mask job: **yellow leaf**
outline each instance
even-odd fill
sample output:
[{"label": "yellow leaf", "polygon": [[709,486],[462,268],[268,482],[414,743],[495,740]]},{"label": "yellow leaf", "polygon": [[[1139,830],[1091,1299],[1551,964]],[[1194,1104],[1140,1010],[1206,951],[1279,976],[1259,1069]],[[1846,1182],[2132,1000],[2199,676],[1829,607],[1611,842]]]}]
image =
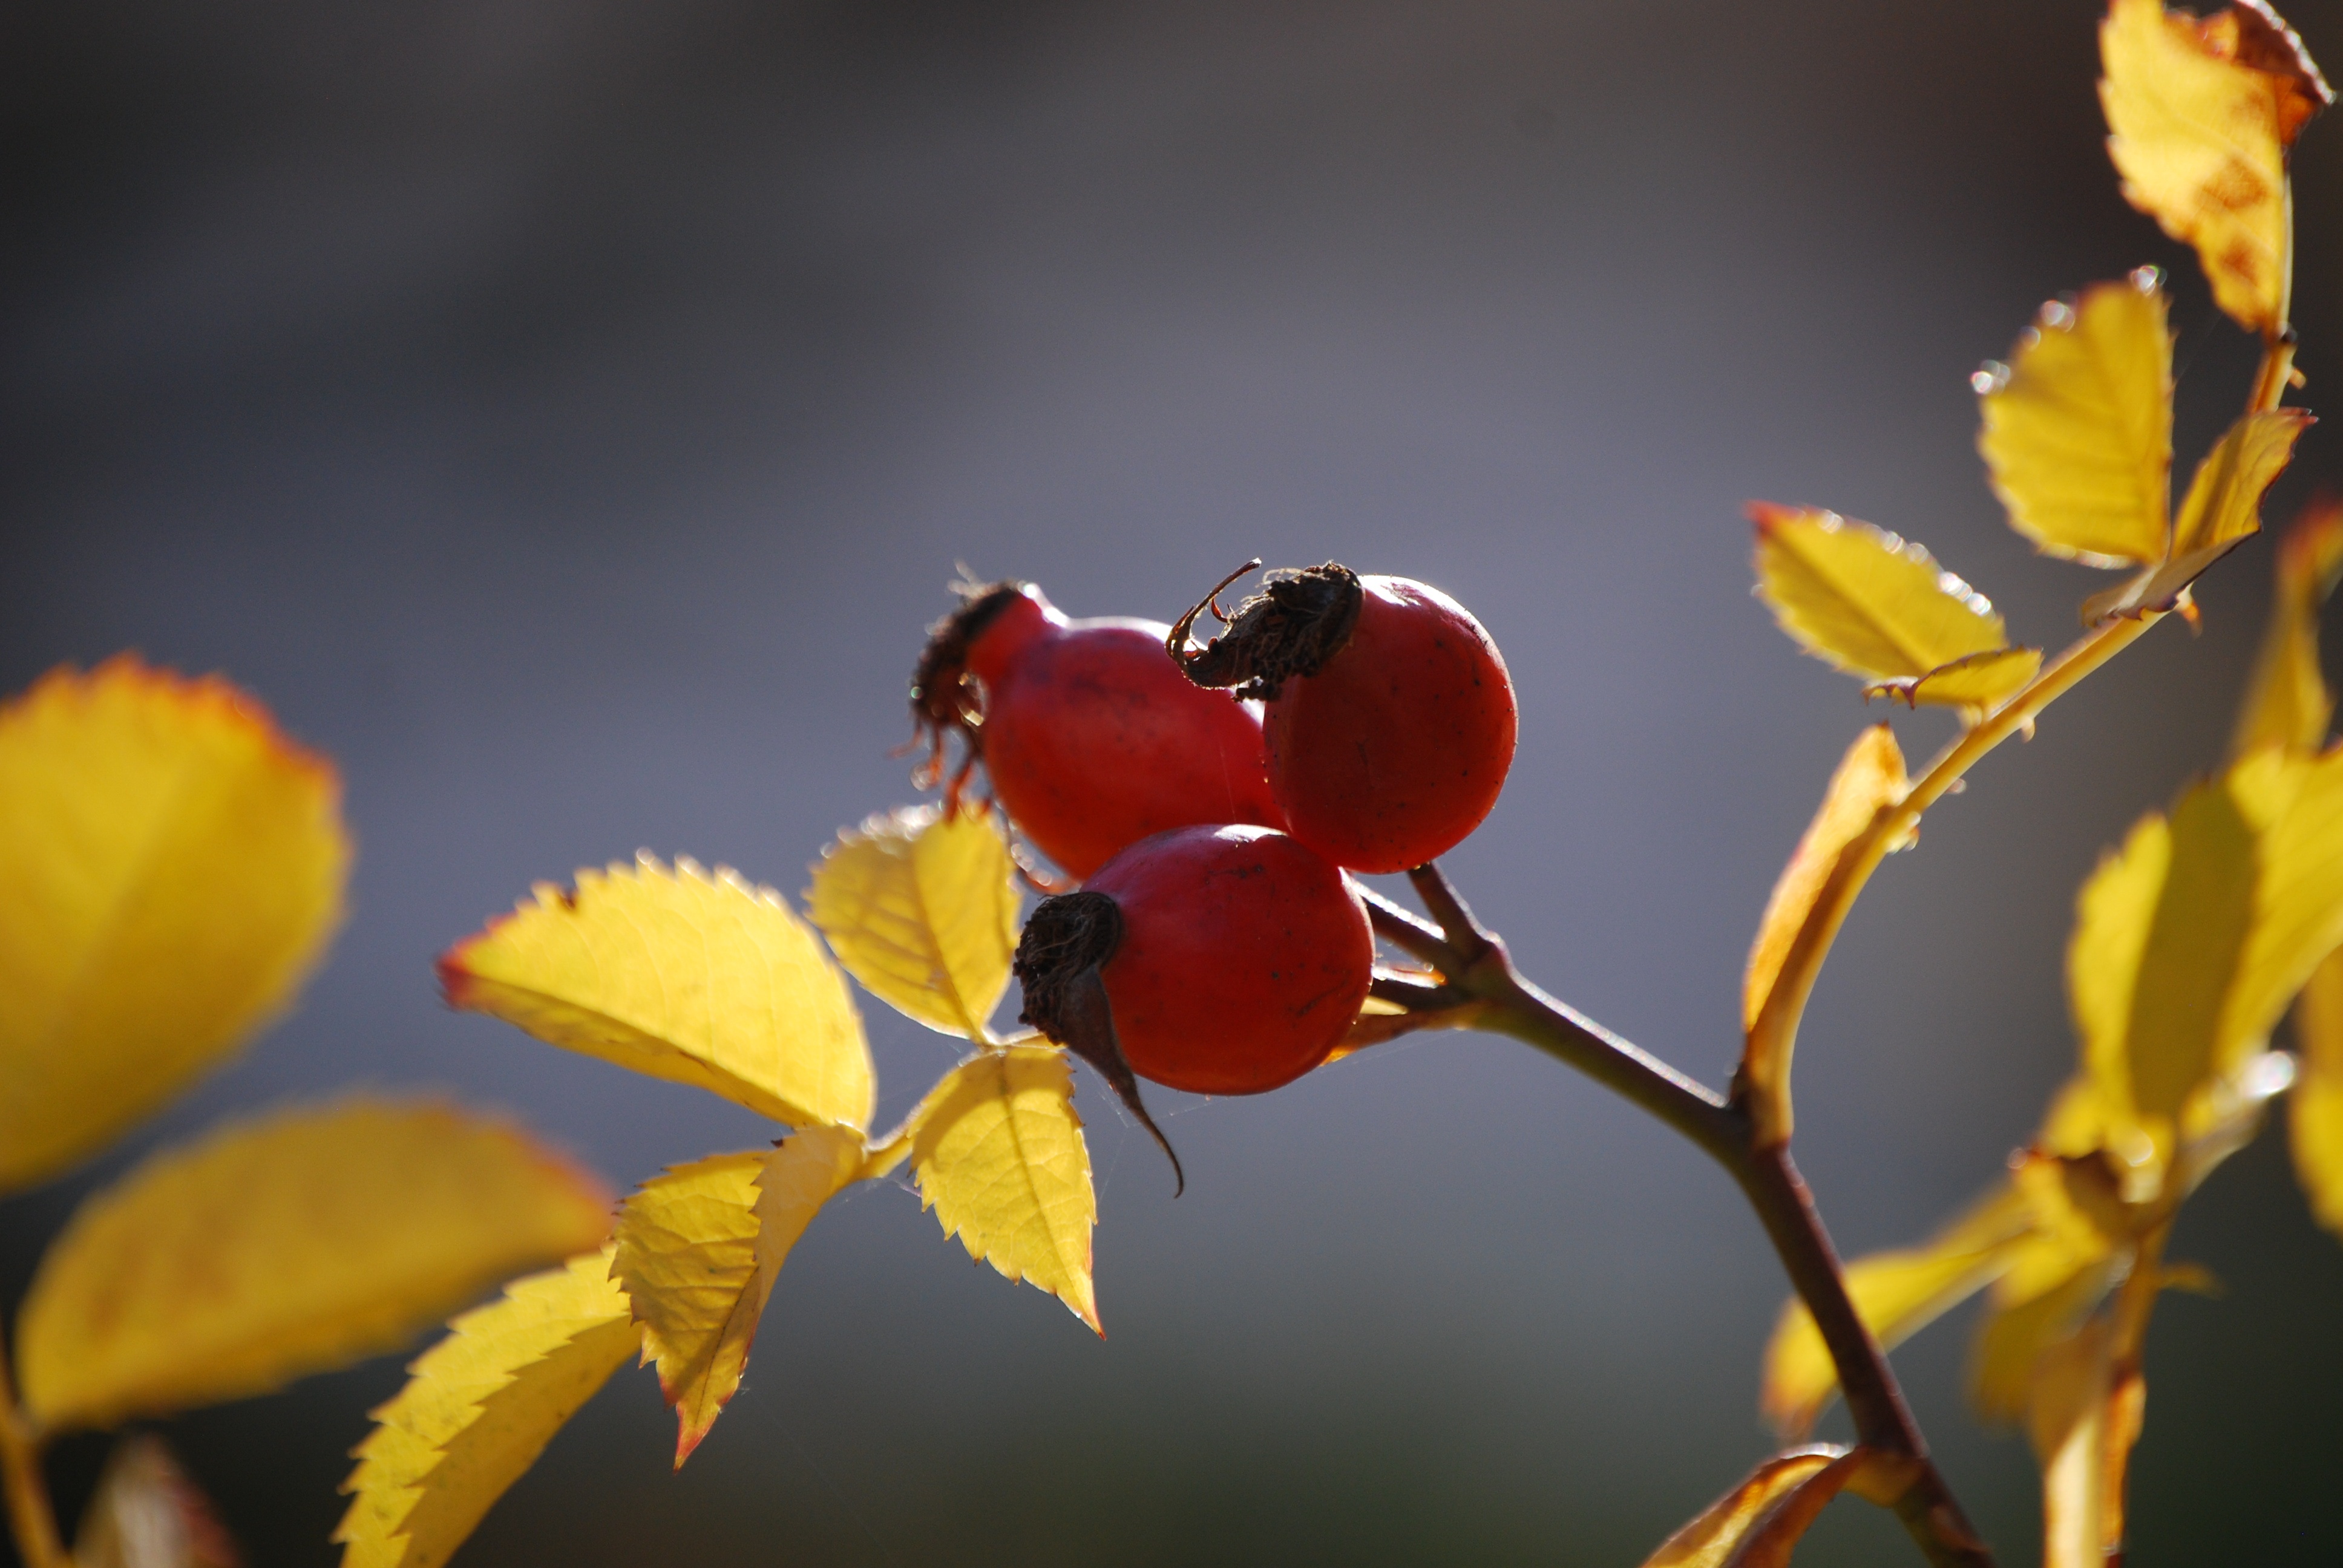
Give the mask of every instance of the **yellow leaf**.
[{"label": "yellow leaf", "polygon": [[2173,809],[2170,824],[2170,854],[2133,980],[2124,1060],[2134,1107],[2144,1116],[2171,1120],[2214,1068],[2220,1016],[2256,920],[2257,837],[2232,794],[2216,783],[2186,790]]},{"label": "yellow leaf", "polygon": [[2230,747],[2233,759],[2268,745],[2315,752],[2326,739],[2336,701],[2319,666],[2318,612],[2343,575],[2343,503],[2328,500],[2313,505],[2291,528],[2277,552],[2273,606]]},{"label": "yellow leaf", "polygon": [[1965,721],[1970,723],[2018,691],[2035,678],[2044,661],[2041,650],[2032,648],[2006,648],[1959,658],[1921,676],[1877,683],[1866,689],[1865,696],[1891,696],[1913,707],[1926,705],[1954,707],[1963,710]]},{"label": "yellow leaf", "polygon": [[807,910],[849,972],[880,998],[929,1028],[972,1040],[985,1040],[987,1023],[1006,988],[1019,936],[1019,893],[1009,848],[990,811],[949,816],[931,804],[872,817],[857,830],[842,832],[815,868]]},{"label": "yellow leaf", "polygon": [[337,922],[350,857],[333,766],[287,740],[257,702],[218,678],[187,681],[121,655],[85,675],[60,668],[0,710],[0,1193],[25,1185],[99,1148],[220,1060],[288,1002]]},{"label": "yellow leaf", "polygon": [[2330,1231],[2343,1236],[2343,951],[2322,961],[2302,991],[2295,1011],[2296,1031],[2301,1052],[2299,1074],[2289,1099],[2290,1139],[2298,1174],[2317,1219]]},{"label": "yellow leaf", "polygon": [[2024,1417],[2046,1353],[2072,1336],[2119,1278],[2121,1260],[2114,1256],[2080,1267],[2060,1285],[2008,1306],[1996,1301],[1980,1322],[1971,1359],[1969,1396],[1981,1419],[1996,1424],[2014,1423]]},{"label": "yellow leaf", "polygon": [[1101,1335],[1093,1291],[1091,1234],[1097,1211],[1081,1121],[1071,1105],[1072,1084],[1069,1060],[1055,1048],[1017,1046],[980,1052],[964,1060],[940,1081],[913,1115],[911,1155],[924,1205],[932,1205],[947,1234],[959,1234],[971,1256],[988,1261],[1011,1282],[1023,1279],[1059,1297],[1079,1317]]},{"label": "yellow leaf", "polygon": [[2316,968],[2343,942],[2343,747],[2311,759],[2265,750],[2234,766],[2227,776],[2232,791],[2246,799],[2248,810],[2268,810],[2255,804],[2255,795],[2283,796],[2282,805],[2262,828],[2253,924],[2224,1006],[2214,1051],[2215,1066],[2230,1071],[2260,1046]]},{"label": "yellow leaf", "polygon": [[438,1568],[456,1552],[496,1500],[527,1470],[554,1434],[640,1344],[626,1295],[610,1275],[614,1245],[512,1283],[500,1300],[454,1319],[448,1334],[411,1365],[409,1382],[395,1398],[371,1413],[377,1425],[355,1452],[359,1462],[343,1487],[355,1497],[333,1537],[346,1547],[343,1568]]},{"label": "yellow leaf", "polygon": [[2219,307],[2250,332],[2272,332],[2285,321],[2291,267],[2291,205],[2286,168],[2288,149],[2303,122],[2333,97],[2292,32],[2241,5],[2201,22],[2185,12],[2167,13],[2159,0],[2114,0],[2100,32],[2104,70],[2099,94],[2110,130],[2109,148],[2128,201],[2155,218],[2172,238],[2194,245]]},{"label": "yellow leaf", "polygon": [[1669,1538],[1645,1563],[1643,1568],[1776,1568],[1790,1562],[1792,1549],[1823,1508],[1874,1462],[1866,1450],[1819,1445],[1777,1453],[1761,1463],[1746,1479]]},{"label": "yellow leaf", "polygon": [[864,1155],[860,1139],[840,1128],[810,1128],[766,1151],[720,1155],[671,1170],[630,1197],[620,1216],[615,1268],[643,1332],[643,1358],[658,1363],[661,1390],[679,1418],[678,1468],[691,1454],[739,1387],[762,1312],[789,1249],[827,1199],[859,1176]]},{"label": "yellow leaf", "polygon": [[1925,549],[1896,536],[1827,511],[1755,503],[1749,510],[1755,526],[1757,588],[1786,633],[1806,651],[1841,669],[1875,679],[1917,678],[1969,656],[1999,650],[2006,645],[2001,618],[1984,598],[1939,567]]},{"label": "yellow leaf", "polygon": [[[1770,894],[1745,969],[1744,1013],[1746,1040],[1743,1072],[1751,1091],[1763,1141],[1772,1144],[1788,1137],[1792,1125],[1789,1075],[1793,1038],[1787,1029],[1760,1030],[1775,985],[1794,944],[1843,856],[1870,830],[1881,811],[1901,801],[1909,789],[1904,759],[1889,726],[1882,724],[1866,729],[1847,751],[1828,784],[1825,799]],[[1804,998],[1786,999],[1794,1012]]]},{"label": "yellow leaf", "polygon": [[43,1260],[20,1312],[18,1340],[26,1411],[46,1429],[106,1424],[264,1392],[298,1376],[395,1348],[496,1280],[598,1242],[609,1231],[609,1198],[598,1182],[509,1125],[437,1105],[358,1101],[284,1113],[214,1133],[195,1145],[159,1153],[85,1203]]},{"label": "yellow leaf", "polygon": [[186,1475],[160,1437],[142,1432],[116,1443],[77,1529],[73,1556],[74,1568],[239,1568],[241,1558],[208,1500]]},{"label": "yellow leaf", "polygon": [[2165,300],[2155,268],[2143,268],[2127,281],[2093,286],[2072,306],[2054,300],[2021,338],[2008,366],[1989,366],[1973,379],[1981,394],[1979,449],[2013,527],[2045,554],[2102,567],[2161,560],[2167,553],[2171,435],[2171,342]]},{"label": "yellow leaf", "polygon": [[[2033,1221],[2032,1201],[2014,1186],[2004,1186],[1985,1198],[1922,1246],[1872,1254],[1845,1269],[1846,1288],[1858,1313],[1885,1350],[1890,1350],[1992,1282],[2008,1267],[2016,1243],[2027,1235]],[[1803,1435],[1820,1414],[1837,1387],[1837,1372],[1810,1312],[1802,1301],[1793,1298],[1784,1309],[1765,1355],[1761,1409],[1769,1424],[1786,1436]]]},{"label": "yellow leaf", "polygon": [[720,867],[712,878],[688,859],[669,869],[646,853],[633,866],[579,871],[574,894],[540,884],[535,900],[447,953],[438,965],[450,1005],[496,1015],[548,1041],[657,1078],[703,1088],[783,1123],[865,1125],[874,1104],[874,1073],[861,1026],[844,982],[816,938],[774,894]]},{"label": "yellow leaf", "polygon": [[2198,465],[2176,521],[2172,553],[2175,558],[2248,537],[2260,530],[2259,505],[2266,491],[2289,464],[2296,441],[2313,418],[2302,409],[2289,407],[2250,414],[2236,422]]},{"label": "yellow leaf", "polygon": [[2045,1518],[2044,1568],[2101,1568],[2118,1555],[2123,1543],[2125,1476],[2144,1416],[2145,1384],[2136,1370],[2119,1370],[2113,1362],[2114,1325],[2100,1318],[2044,1352],[2037,1361],[2026,1411],[2028,1435],[2042,1470]]}]

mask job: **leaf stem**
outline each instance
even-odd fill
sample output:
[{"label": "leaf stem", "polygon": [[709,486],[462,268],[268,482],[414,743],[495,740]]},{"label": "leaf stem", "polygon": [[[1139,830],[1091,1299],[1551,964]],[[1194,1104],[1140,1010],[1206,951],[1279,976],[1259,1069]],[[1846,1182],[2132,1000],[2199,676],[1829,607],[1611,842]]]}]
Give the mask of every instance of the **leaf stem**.
[{"label": "leaf stem", "polygon": [[41,1444],[17,1403],[9,1371],[5,1342],[0,1342],[0,1483],[5,1483],[5,1493],[14,1540],[27,1568],[73,1568],[61,1539],[41,1465]]},{"label": "leaf stem", "polygon": [[1418,955],[1441,965],[1449,985],[1483,1003],[1468,1026],[1513,1037],[1584,1072],[1676,1130],[1724,1166],[1753,1205],[1795,1288],[1820,1325],[1863,1442],[1875,1451],[1914,1461],[1912,1482],[1894,1507],[1936,1568],[1991,1568],[1991,1553],[1976,1536],[1929,1454],[1883,1352],[1851,1302],[1835,1251],[1785,1146],[1761,1147],[1747,1111],[1559,1001],[1520,975],[1502,940],[1480,924],[1436,865],[1409,873],[1421,897],[1440,921],[1446,959]]}]

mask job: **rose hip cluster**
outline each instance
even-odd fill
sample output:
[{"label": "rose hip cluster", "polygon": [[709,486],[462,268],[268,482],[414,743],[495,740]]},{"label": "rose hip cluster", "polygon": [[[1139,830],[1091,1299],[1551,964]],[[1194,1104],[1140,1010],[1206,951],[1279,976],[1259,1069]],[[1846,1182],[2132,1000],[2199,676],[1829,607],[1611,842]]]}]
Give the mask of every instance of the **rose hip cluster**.
[{"label": "rose hip cluster", "polygon": [[[1093,1063],[1161,1141],[1139,1100],[1134,1074],[1182,1091],[1232,1095],[1274,1090],[1318,1066],[1342,1040],[1371,987],[1373,942],[1364,904],[1346,872],[1393,872],[1425,864],[1468,836],[1495,804],[1515,747],[1516,702],[1502,656],[1476,619],[1440,591],[1403,578],[1364,577],[1332,565],[1267,574],[1262,591],[1225,616],[1211,595],[1174,626],[1132,619],[1069,620],[1031,584],[1009,582],[967,592],[961,608],[936,627],[913,678],[913,713],[932,747],[927,781],[945,779],[950,734],[962,736],[965,754],[946,785],[954,809],[978,762],[1012,826],[1081,886],[1043,900],[1029,920],[1015,960],[1029,1022]],[[1225,624],[1222,635],[1197,648],[1189,631],[1207,608]]]}]

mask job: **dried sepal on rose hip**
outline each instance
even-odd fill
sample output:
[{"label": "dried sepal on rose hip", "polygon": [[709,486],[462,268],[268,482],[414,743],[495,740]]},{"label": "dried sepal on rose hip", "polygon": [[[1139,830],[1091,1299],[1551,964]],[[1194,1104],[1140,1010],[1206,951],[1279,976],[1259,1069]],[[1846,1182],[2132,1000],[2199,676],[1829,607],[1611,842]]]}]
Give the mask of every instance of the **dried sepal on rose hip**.
[{"label": "dried sepal on rose hip", "polygon": [[1363,901],[1337,867],[1288,835],[1249,824],[1181,829],[1135,843],[1096,872],[1081,891],[1043,900],[1030,917],[1013,963],[1024,994],[1023,1020],[1092,1064],[1162,1142],[1141,1103],[1133,1073],[1177,1090],[1211,1094],[1254,1094],[1284,1086],[1320,1064],[1342,1042],[1367,995],[1373,970],[1373,938]]},{"label": "dried sepal on rose hip", "polygon": [[1206,608],[1222,615],[1212,595],[1176,623],[1164,646],[1190,681],[1263,700],[1270,789],[1292,834],[1342,866],[1363,872],[1403,871],[1433,859],[1471,834],[1495,804],[1514,752],[1517,723],[1515,696],[1503,658],[1477,619],[1444,594],[1411,578],[1360,575],[1331,562],[1319,568],[1268,573],[1262,590],[1241,605],[1221,636],[1201,648],[1190,645],[1189,629]]},{"label": "dried sepal on rose hip", "polygon": [[[1026,838],[1071,877],[1085,879],[1122,848],[1158,831],[1194,825],[1238,822],[1282,827],[1283,818],[1269,790],[1261,723],[1252,711],[1224,693],[1199,689],[1166,666],[1161,650],[1170,628],[1158,622],[1120,618],[1069,620],[1031,583],[1005,582],[965,588],[962,607],[934,627],[912,680],[913,718],[932,751],[921,772],[922,788],[946,780],[948,803],[954,809],[975,766],[983,763],[996,799]],[[962,736],[965,756],[947,779],[949,735]]]}]

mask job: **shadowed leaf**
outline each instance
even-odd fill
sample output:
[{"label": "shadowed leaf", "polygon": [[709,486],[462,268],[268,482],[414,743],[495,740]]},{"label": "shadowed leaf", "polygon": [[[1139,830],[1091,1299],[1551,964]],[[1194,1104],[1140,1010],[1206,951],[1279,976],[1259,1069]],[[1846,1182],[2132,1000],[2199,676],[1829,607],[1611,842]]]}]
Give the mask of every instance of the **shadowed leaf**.
[{"label": "shadowed leaf", "polygon": [[930,1029],[980,1040],[1007,984],[1018,935],[1019,895],[1011,851],[990,812],[947,816],[931,804],[870,818],[857,829],[842,833],[816,866],[807,896],[809,919],[822,930],[843,966],[872,993]]},{"label": "shadowed leaf", "polygon": [[924,1205],[932,1205],[947,1234],[958,1234],[972,1257],[984,1259],[1012,1282],[1023,1279],[1059,1297],[1083,1322],[1101,1333],[1092,1282],[1091,1233],[1097,1211],[1082,1124],[1071,1103],[1073,1088],[1068,1058],[1054,1047],[1016,1046],[971,1055],[938,1083],[896,1137],[872,1153],[871,1174],[901,1159],[905,1136]]},{"label": "shadowed leaf", "polygon": [[362,1101],[281,1114],[157,1155],[85,1203],[45,1257],[21,1312],[18,1340],[25,1407],[46,1428],[106,1424],[263,1392],[302,1375],[394,1348],[499,1278],[597,1243],[609,1230],[609,1197],[597,1182],[511,1127],[439,1106]]},{"label": "shadowed leaf", "polygon": [[1750,1476],[1669,1538],[1645,1563],[1643,1568],[1778,1568],[1789,1563],[1796,1543],[1825,1505],[1844,1489],[1862,1482],[1866,1468],[1879,1468],[1865,1450],[1818,1445],[1777,1454],[1761,1463]]},{"label": "shadowed leaf", "polygon": [[1823,510],[1755,503],[1749,509],[1755,527],[1757,589],[1786,633],[1808,652],[1839,668],[1875,680],[1916,679],[1968,657],[2006,648],[2002,619],[1981,596],[1939,567],[1923,548],[1876,528]]},{"label": "shadowed leaf", "polygon": [[340,816],[338,777],[327,761],[288,742],[258,703],[221,679],[185,680],[122,655],[85,675],[61,668],[0,709],[0,1194],[44,1178],[104,1144],[221,1060],[289,1000],[337,924],[351,853]]},{"label": "shadowed leaf", "polygon": [[1968,723],[2015,694],[2033,679],[2044,661],[2041,650],[2032,648],[2006,648],[1962,658],[1917,678],[1881,682],[1867,688],[1865,696],[1889,696],[1916,708],[1923,705],[1952,707],[1961,709]]},{"label": "shadowed leaf", "polygon": [[1787,997],[1768,1014],[1778,979],[1796,940],[1842,858],[1871,829],[1881,810],[1900,802],[1909,789],[1903,758],[1890,728],[1883,723],[1867,729],[1851,746],[1826,787],[1825,797],[1771,893],[1745,970],[1744,1007],[1745,1042],[1743,1069],[1764,1142],[1777,1142],[1789,1136],[1793,1124],[1789,1079],[1795,1016],[1804,999]]},{"label": "shadowed leaf", "polygon": [[624,1291],[609,1276],[614,1246],[574,1259],[566,1266],[514,1282],[500,1300],[454,1319],[448,1334],[411,1365],[409,1381],[397,1396],[371,1413],[377,1424],[355,1452],[359,1462],[343,1489],[355,1496],[333,1538],[345,1545],[344,1568],[440,1568],[469,1535],[493,1503],[531,1464],[550,1438],[641,1343]]},{"label": "shadowed leaf", "polygon": [[809,1128],[770,1150],[720,1155],[673,1169],[630,1197],[620,1215],[614,1267],[643,1332],[643,1359],[657,1363],[662,1392],[679,1418],[678,1468],[696,1448],[739,1387],[762,1312],[786,1255],[824,1201],[860,1174],[864,1154],[860,1138],[836,1128]]},{"label": "shadowed leaf", "polygon": [[140,1432],[122,1440],[115,1446],[76,1532],[72,1568],[239,1568],[241,1557],[208,1500],[186,1475],[159,1436]]},{"label": "shadowed leaf", "polygon": [[2053,301],[2021,338],[2009,364],[1980,371],[1980,452],[2013,528],[2047,555],[2107,567],[2160,560],[2167,554],[2171,434],[2171,342],[2165,299],[2154,269],[2143,269],[2127,281],[2095,285],[2073,306]]},{"label": "shadowed leaf", "polygon": [[2287,151],[2304,122],[2333,96],[2293,35],[2263,8],[2240,5],[2200,22],[2186,12],[2167,12],[2159,0],[2113,0],[2100,36],[2104,72],[2099,93],[2111,134],[2108,145],[2128,201],[2155,218],[2171,237],[2194,246],[2219,307],[2250,332],[2269,331],[2284,321],[2291,261],[2291,219],[2286,172]]},{"label": "shadowed leaf", "polygon": [[2300,1074],[2289,1099],[2290,1141],[2297,1171],[2316,1218],[2332,1232],[2343,1237],[2343,952],[2324,960],[2302,991],[2295,1010],[2296,1033],[2301,1052]]},{"label": "shadowed leaf", "polygon": [[720,868],[712,877],[687,859],[671,871],[646,853],[633,866],[579,871],[574,894],[540,884],[536,899],[447,952],[438,964],[449,1004],[501,1018],[548,1041],[655,1077],[703,1088],[783,1123],[865,1125],[872,1109],[875,1079],[861,1026],[843,980],[812,932],[773,893]]},{"label": "shadowed leaf", "polygon": [[2042,1470],[2045,1521],[2043,1568],[2099,1568],[2116,1558],[2123,1544],[2125,1474],[2144,1416],[2145,1383],[2136,1371],[2125,1372],[2114,1365],[2112,1324],[2102,1317],[2043,1352],[2036,1363],[2026,1412],[2027,1433]]}]

